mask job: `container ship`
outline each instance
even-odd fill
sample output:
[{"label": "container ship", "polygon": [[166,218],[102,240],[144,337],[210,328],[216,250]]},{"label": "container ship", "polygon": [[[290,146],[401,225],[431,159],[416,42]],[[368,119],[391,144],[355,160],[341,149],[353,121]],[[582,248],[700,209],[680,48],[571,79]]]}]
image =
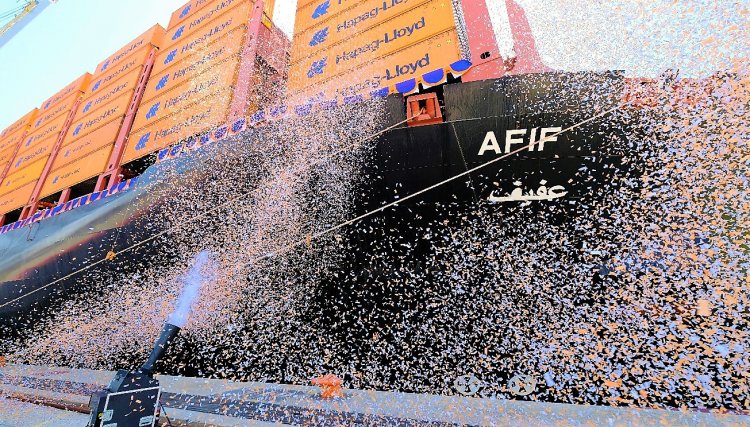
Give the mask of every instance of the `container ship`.
[{"label": "container ship", "polygon": [[[259,0],[193,0],[173,12],[167,28],[153,26],[0,133],[0,316],[6,330],[23,337],[22,330],[81,291],[80,275],[134,274],[135,267],[163,261],[170,240],[155,238],[169,232],[169,198],[218,172],[211,163],[226,150],[241,151],[245,140],[274,136],[270,130],[286,126],[302,132],[305,124],[338,114],[362,114],[376,105],[380,115],[370,156],[359,172],[367,180],[356,180],[354,203],[347,212],[351,218],[363,217],[361,225],[343,234],[347,270],[329,274],[315,292],[322,319],[344,324],[327,331],[362,352],[374,352],[373,330],[416,310],[429,314],[429,307],[420,307],[432,288],[446,288],[461,272],[433,271],[425,264],[436,248],[429,235],[436,224],[473,222],[476,208],[493,211],[500,224],[519,233],[534,233],[530,224],[562,227],[595,214],[597,200],[612,197],[613,182],[625,185],[638,174],[637,166],[623,160],[628,153],[627,122],[619,116],[628,83],[621,72],[562,72],[546,67],[537,51],[532,30],[522,8],[513,0],[299,0],[292,41],[272,21],[274,2]],[[439,379],[418,378],[384,350],[390,368],[363,386],[390,387],[405,391],[444,391]],[[286,382],[293,362],[278,354],[272,368],[254,367],[266,378]],[[375,272],[373,262],[380,242],[388,238],[402,243],[386,257],[387,270]],[[347,312],[371,306],[373,323],[359,330]],[[400,273],[428,269],[419,290],[409,289]],[[211,374],[210,362],[196,362],[176,374]],[[399,283],[366,299],[373,282]],[[580,304],[595,304],[598,293],[581,290]],[[388,292],[418,293],[420,299],[397,301]],[[472,354],[482,347],[482,338],[475,342],[461,344]],[[562,241],[555,254],[569,258],[570,247]],[[459,300],[470,295],[453,288],[449,293]],[[596,266],[601,281],[607,276],[607,265]],[[499,269],[494,262],[484,258],[477,265]],[[506,381],[513,372],[497,372],[497,381]],[[439,360],[441,371],[456,361]],[[194,212],[206,220],[217,212]],[[346,302],[325,305],[343,294]],[[512,336],[512,329],[493,333]],[[238,167],[237,180],[246,179]]]},{"label": "container ship", "polygon": [[[579,130],[556,136],[593,111],[596,115],[618,104],[625,83],[620,73],[555,73],[542,63],[522,9],[510,0],[503,9],[493,2],[362,2],[358,4],[301,2],[298,8],[294,44],[270,21],[274,2],[195,1],[174,12],[167,29],[156,25],[101,62],[93,74],[86,73],[1,132],[0,161],[3,165],[0,227],[2,314],[6,318],[45,300],[44,286],[133,243],[127,224],[159,199],[139,202],[137,210],[129,205],[164,161],[206,144],[289,116],[312,117],[318,112],[381,98],[387,103],[389,131],[379,137],[377,162],[386,173],[365,202],[367,206],[389,201],[385,195],[395,186],[410,194],[524,146],[546,139],[505,163],[535,165],[528,173],[543,174],[536,161],[554,158],[554,189],[571,179],[563,172],[587,156],[612,157],[620,146],[614,127],[605,132],[596,121]],[[519,200],[512,188],[493,188],[486,180],[498,170],[511,170],[498,165],[480,173],[488,178],[478,179],[475,188],[446,196],[465,200]],[[514,42],[513,57],[502,57],[499,49],[500,34],[509,34]],[[553,199],[582,197],[582,189],[567,188],[539,197]],[[507,10],[511,28],[500,28],[493,18],[500,10]],[[505,186],[516,181],[516,171],[503,180]],[[110,244],[113,234],[121,241]]]}]

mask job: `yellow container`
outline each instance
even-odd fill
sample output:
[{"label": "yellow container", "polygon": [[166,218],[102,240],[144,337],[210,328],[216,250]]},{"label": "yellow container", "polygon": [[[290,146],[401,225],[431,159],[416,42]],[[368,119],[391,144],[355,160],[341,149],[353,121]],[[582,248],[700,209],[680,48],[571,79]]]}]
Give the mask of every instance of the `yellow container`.
[{"label": "yellow container", "polygon": [[315,54],[337,44],[353,39],[356,35],[395,19],[390,27],[405,27],[412,18],[405,18],[405,14],[411,10],[429,3],[432,7],[427,11],[430,15],[439,13],[452,18],[452,9],[448,0],[417,0],[396,2],[391,6],[383,8],[383,2],[364,1],[350,7],[338,15],[316,23],[309,28],[295,35],[291,53],[292,63],[298,62],[304,58]]},{"label": "yellow container", "polygon": [[126,93],[99,108],[94,112],[81,119],[76,119],[69,129],[64,141],[64,145],[81,138],[114,120],[120,121],[124,116],[131,101],[132,95],[132,93]]},{"label": "yellow container", "polygon": [[34,120],[32,122],[29,132],[35,132],[37,131],[51,121],[63,114],[67,117],[75,103],[79,98],[80,94],[74,93],[64,100],[60,102],[54,107],[50,108],[48,111],[41,114]]},{"label": "yellow container", "polygon": [[53,120],[35,132],[25,137],[21,144],[18,152],[22,153],[29,150],[35,149],[40,142],[51,138],[56,140],[62,130],[64,125],[67,120],[68,116],[66,113],[58,116]]},{"label": "yellow container", "polygon": [[22,129],[14,133],[9,135],[3,139],[0,140],[0,152],[10,149],[14,149],[21,141],[24,135],[24,130]]},{"label": "yellow container", "polygon": [[190,19],[201,11],[210,4],[212,4],[213,0],[191,0],[176,10],[172,13],[168,27],[168,29],[173,29],[186,20]]},{"label": "yellow container", "polygon": [[6,165],[15,157],[14,155],[15,147],[2,151],[0,151],[0,166],[0,170],[3,170],[5,165]]},{"label": "yellow container", "polygon": [[[295,19],[294,36],[314,26],[328,20],[334,17],[359,3],[367,3],[373,5],[377,4],[381,1],[367,0],[299,0]],[[385,5],[390,7],[393,0],[381,0],[386,1]]]}]

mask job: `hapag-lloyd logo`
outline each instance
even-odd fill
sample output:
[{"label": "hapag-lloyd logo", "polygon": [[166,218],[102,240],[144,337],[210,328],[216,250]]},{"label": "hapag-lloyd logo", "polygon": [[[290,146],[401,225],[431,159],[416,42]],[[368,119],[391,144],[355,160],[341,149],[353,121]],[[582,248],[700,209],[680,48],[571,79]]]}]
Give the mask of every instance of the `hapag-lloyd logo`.
[{"label": "hapag-lloyd logo", "polygon": [[151,136],[151,132],[148,132],[141,137],[135,147],[136,151],[140,151],[146,148]]},{"label": "hapag-lloyd logo", "polygon": [[138,65],[137,59],[132,59],[123,65],[113,73],[95,82],[91,90],[92,93],[96,92],[99,88],[108,83],[115,80],[122,75],[137,65]]},{"label": "hapag-lloyd logo", "polygon": [[165,75],[164,75],[158,82],[155,88],[156,90],[157,91],[158,91],[164,88],[168,84],[169,78],[169,74]]},{"label": "hapag-lloyd logo", "polygon": [[383,75],[384,79],[389,81],[395,79],[410,77],[418,73],[417,72],[430,66],[430,55],[428,52],[424,57],[412,63],[402,64],[397,64],[390,68],[386,69]]},{"label": "hapag-lloyd logo", "polygon": [[354,84],[335,88],[336,95],[344,97],[353,96],[366,91],[369,92],[375,91],[387,86],[384,82],[395,79],[405,80],[418,73],[424,71],[432,71],[430,65],[431,63],[430,54],[426,53],[422,58],[417,60],[412,63],[400,64],[396,64],[385,69],[380,73],[373,73],[372,77],[360,80]]},{"label": "hapag-lloyd logo", "polygon": [[361,55],[367,53],[375,53],[382,47],[406,37],[410,37],[426,27],[426,18],[424,16],[412,24],[399,28],[387,31],[381,36],[351,51],[345,51],[336,57],[336,63],[338,64],[343,61],[348,61],[357,59]]},{"label": "hapag-lloyd logo", "polygon": [[70,107],[68,103],[64,103],[60,105],[54,110],[48,113],[44,116],[39,118],[39,119],[35,124],[34,129],[39,128],[42,124],[47,122],[62,112],[66,110]]},{"label": "hapag-lloyd logo", "polygon": [[174,41],[180,38],[184,31],[185,27],[184,25],[180,27],[179,27],[177,31],[175,33],[172,38],[172,41]]},{"label": "hapag-lloyd logo", "polygon": [[330,0],[326,0],[318,5],[313,12],[312,17],[314,19],[318,19],[322,17],[327,14],[328,14],[331,4]]},{"label": "hapag-lloyd logo", "polygon": [[225,30],[232,28],[234,18],[232,17],[220,24],[218,24],[211,28],[201,36],[169,52],[163,62],[166,65],[174,61],[180,55],[189,53],[201,46],[210,39],[214,38],[220,34],[223,34]]},{"label": "hapag-lloyd logo", "polygon": [[102,72],[106,70],[109,66],[111,62],[111,60],[106,60],[102,65],[100,69],[100,72]]},{"label": "hapag-lloyd logo", "polygon": [[329,35],[329,27],[325,27],[314,34],[309,43],[309,46],[314,47],[326,42],[327,39]]},{"label": "hapag-lloyd logo", "polygon": [[327,62],[327,58],[323,58],[323,59],[316,61],[312,63],[310,68],[307,73],[308,78],[313,78],[318,75],[322,75],[324,73]]},{"label": "hapag-lloyd logo", "polygon": [[209,20],[216,15],[236,3],[236,0],[226,0],[221,3],[212,9],[208,11],[201,16],[193,20],[189,24],[188,29],[192,30],[193,29],[198,27]]},{"label": "hapag-lloyd logo", "polygon": [[352,18],[346,19],[336,26],[337,32],[340,32],[351,28],[355,28],[360,24],[371,19],[377,18],[381,12],[385,12],[392,8],[407,4],[410,0],[386,0],[371,10],[370,10]]},{"label": "hapag-lloyd logo", "polygon": [[15,165],[16,170],[19,167],[23,164],[28,162],[45,153],[48,149],[48,147],[40,147],[33,152],[23,156],[19,158]]}]

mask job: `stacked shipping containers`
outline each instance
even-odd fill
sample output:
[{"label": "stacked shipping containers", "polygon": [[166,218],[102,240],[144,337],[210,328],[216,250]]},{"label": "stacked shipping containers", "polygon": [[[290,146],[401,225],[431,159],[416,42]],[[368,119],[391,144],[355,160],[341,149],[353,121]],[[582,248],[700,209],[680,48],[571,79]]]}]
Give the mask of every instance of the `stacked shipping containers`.
[{"label": "stacked shipping containers", "polygon": [[[128,111],[134,103],[139,84],[144,84],[149,72],[148,61],[155,53],[162,41],[165,31],[161,26],[157,25],[129,43],[98,65],[91,84],[78,108],[73,123],[68,130],[59,153],[54,162],[41,190],[40,197],[46,197],[59,192],[79,183],[101,175],[107,171],[109,162],[122,128],[126,128],[125,133],[129,130],[129,122],[125,119]],[[65,202],[66,197],[62,197],[60,201]]]},{"label": "stacked shipping containers", "polygon": [[299,102],[309,98],[330,99],[358,95],[386,94],[397,90],[397,84],[412,80],[416,83],[427,81],[432,84],[441,83],[445,75],[442,70],[451,71],[450,66],[463,58],[453,3],[448,0],[369,0],[358,2],[348,2],[324,0],[299,0],[297,11],[289,86]]},{"label": "stacked shipping containers", "polygon": [[3,213],[26,206],[38,191],[41,184],[41,179],[49,169],[50,165],[74,114],[83,92],[89,84],[91,75],[86,73],[44,102],[40,108],[28,132],[21,144],[16,155],[10,165],[2,184],[2,204]]},{"label": "stacked shipping containers", "polygon": [[[3,184],[14,159],[18,153],[22,142],[27,134],[33,120],[38,113],[38,109],[35,108],[0,133],[0,212],[6,212],[16,208],[9,208],[14,205],[17,197],[10,190],[6,191],[6,187]],[[0,218],[0,225],[4,222],[4,216]]]},{"label": "stacked shipping containers", "polygon": [[0,183],[6,175],[13,159],[16,155],[21,142],[28,131],[32,121],[38,112],[36,108],[20,119],[13,123],[0,134]]},{"label": "stacked shipping containers", "polygon": [[[185,138],[208,131],[227,121],[243,60],[251,69],[255,68],[255,53],[245,54],[248,42],[256,38],[248,29],[252,17],[258,22],[262,16],[262,4],[247,0],[194,0],[173,13],[165,38],[164,46],[156,59],[153,72],[135,120],[128,144],[123,155],[122,162],[126,163],[178,142]],[[244,109],[236,114],[243,117],[248,111]]]},{"label": "stacked shipping containers", "polygon": [[229,120],[244,119],[259,108],[258,103],[272,100],[281,90],[274,86],[285,80],[288,61],[289,39],[271,22],[274,0],[192,0],[173,13],[167,30],[156,25],[99,64],[94,75],[84,75],[5,130],[0,135],[0,225],[7,213],[21,208],[19,219],[29,219],[41,205],[65,204],[71,196],[71,191],[100,190],[118,183],[125,164],[144,157],[160,149],[224,125]]}]

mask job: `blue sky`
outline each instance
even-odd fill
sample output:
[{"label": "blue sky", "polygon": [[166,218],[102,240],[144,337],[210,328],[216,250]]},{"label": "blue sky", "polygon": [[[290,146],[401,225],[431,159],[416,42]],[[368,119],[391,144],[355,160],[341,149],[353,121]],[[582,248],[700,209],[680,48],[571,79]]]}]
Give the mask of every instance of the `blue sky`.
[{"label": "blue sky", "polygon": [[[748,56],[748,39],[750,15],[742,15],[750,6],[750,0],[694,0],[681,2],[673,0],[516,0],[525,8],[541,54],[546,63],[556,69],[568,71],[622,69],[630,76],[655,76],[666,68],[680,68],[684,75],[703,75],[724,67],[737,55]],[[0,129],[4,128],[86,71],[92,72],[99,62],[157,22],[166,27],[172,11],[177,9],[188,0],[58,0],[0,49]],[[290,35],[292,30],[296,0],[276,0],[275,22]],[[0,11],[12,9],[18,0],[0,0]],[[504,0],[488,0],[502,5]],[[704,41],[712,39],[708,47]]]}]

